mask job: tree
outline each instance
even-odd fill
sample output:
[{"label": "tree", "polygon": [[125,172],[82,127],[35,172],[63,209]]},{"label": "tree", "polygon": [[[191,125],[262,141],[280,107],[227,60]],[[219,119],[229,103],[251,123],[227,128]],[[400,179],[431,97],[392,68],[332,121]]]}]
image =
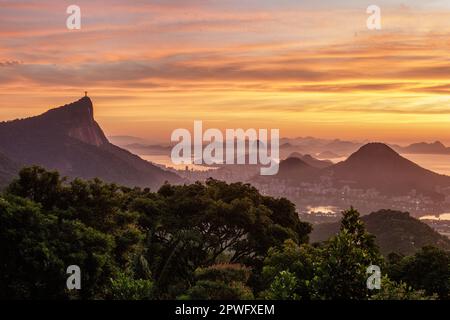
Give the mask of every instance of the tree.
[{"label": "tree", "polygon": [[61,196],[63,179],[61,179],[59,173],[55,171],[48,171],[38,166],[36,166],[23,168],[19,173],[19,178],[14,180],[7,188],[7,192],[30,200],[41,204],[46,209],[51,209],[57,203]]},{"label": "tree", "polygon": [[141,214],[140,220],[145,224],[147,236],[147,259],[150,263],[156,286],[161,298],[174,298],[184,292],[195,280],[194,270],[219,263],[240,264],[250,267],[254,270],[251,281],[255,287],[259,281],[258,276],[269,247],[281,246],[285,240],[290,239],[297,243],[305,242],[311,226],[300,221],[296,214],[294,205],[285,199],[273,199],[260,195],[256,189],[247,184],[238,183],[230,184],[210,179],[205,184],[197,183],[191,185],[177,186],[164,185],[156,194],[147,194],[134,200],[130,206]]},{"label": "tree", "polygon": [[263,293],[264,299],[273,300],[299,300],[300,296],[296,293],[298,285],[298,281],[295,275],[287,271],[281,271],[274,279],[267,291]]},{"label": "tree", "polygon": [[234,264],[223,264],[221,265],[216,265],[206,268],[199,268],[195,273],[196,281],[195,285],[188,290],[187,294],[181,297],[181,299],[198,300],[246,300],[253,299],[253,294],[250,288],[246,286],[250,273],[248,269],[240,265]]},{"label": "tree", "polygon": [[[352,208],[343,213],[343,217],[341,221],[341,228],[339,234],[317,247],[306,245],[299,245],[289,240],[285,242],[283,248],[271,248],[264,264],[262,275],[269,285],[269,289],[264,294],[276,292],[275,296],[308,299],[366,299],[370,296],[366,284],[367,276],[366,271],[368,266],[375,264],[380,265],[382,260],[374,241],[374,237],[367,233],[357,211]],[[280,277],[281,272],[287,272]]]},{"label": "tree", "polygon": [[116,275],[115,279],[110,279],[109,298],[116,300],[149,300],[153,298],[153,284],[151,280],[141,279],[135,279],[131,276],[125,273],[121,272]]},{"label": "tree", "polygon": [[352,208],[343,212],[340,233],[332,238],[320,249],[321,257],[317,266],[316,275],[313,280],[317,296],[314,298],[325,299],[368,299],[369,293],[366,284],[367,277],[366,272],[367,268],[371,265],[380,265],[383,261],[374,242],[374,237],[366,232],[363,222],[359,219],[359,213]]},{"label": "tree", "polygon": [[405,257],[395,263],[389,264],[389,276],[396,281],[402,281],[417,290],[425,290],[426,294],[429,295],[437,294],[442,299],[450,299],[450,253],[444,251],[434,247],[427,246],[423,248],[413,256]]},{"label": "tree", "polygon": [[[126,270],[132,266],[136,256],[142,251],[143,235],[137,223],[138,215],[126,209],[123,205],[126,201],[125,191],[112,184],[105,184],[98,180],[86,182],[79,180],[68,183],[55,172],[50,172],[38,167],[24,168],[17,179],[9,186],[0,204],[0,268],[0,295],[4,297],[14,297],[24,299],[57,298],[72,298],[91,299],[105,298],[110,279],[120,270]],[[64,288],[67,277],[66,268],[70,265],[77,265],[81,268],[82,291],[69,291]]]},{"label": "tree", "polygon": [[[285,296],[294,297],[309,300],[314,294],[312,285],[312,281],[316,272],[315,267],[320,257],[317,249],[307,244],[298,245],[293,240],[287,240],[281,248],[276,247],[272,248],[268,251],[268,256],[265,260],[262,272],[262,276],[265,286],[272,289],[273,284],[281,285],[283,281],[288,281],[290,277],[295,277],[295,282],[291,279],[289,287],[294,292],[286,291]],[[267,292],[264,292],[262,295],[267,297]],[[274,297],[271,293],[268,295]],[[281,278],[279,276],[283,274]]]},{"label": "tree", "polygon": [[81,268],[82,282],[83,288],[77,297],[88,299],[102,296],[102,291],[108,279],[115,271],[115,265],[113,255],[114,242],[113,238],[85,225],[78,221],[61,220],[55,213],[43,211],[41,206],[26,199],[10,196],[0,201],[0,262],[0,288],[0,297],[5,298],[31,299],[68,298],[75,296],[65,290],[66,274],[66,268],[70,265],[77,265]]},{"label": "tree", "polygon": [[[0,299],[175,299],[251,299],[255,296],[268,299],[430,299],[437,298],[448,299],[450,288],[450,253],[428,246],[413,256],[390,255],[387,270],[389,277],[384,277],[381,292],[368,292],[366,268],[371,265],[385,266],[374,242],[374,237],[367,233],[357,211],[352,208],[343,213],[340,232],[328,241],[314,246],[307,244],[310,225],[300,221],[292,203],[286,199],[277,199],[261,195],[253,186],[240,183],[229,184],[211,179],[205,183],[177,186],[166,184],[156,193],[146,189],[122,187],[95,179],[88,181],[77,179],[69,181],[58,174],[38,167],[25,168],[0,197]],[[67,277],[66,270],[69,265],[78,265],[81,270],[81,290],[69,291],[65,287]]]},{"label": "tree", "polygon": [[435,295],[431,296],[427,296],[424,290],[415,290],[403,282],[397,283],[391,280],[387,276],[383,276],[381,284],[381,289],[374,294],[369,298],[372,300],[434,300],[438,297]]}]

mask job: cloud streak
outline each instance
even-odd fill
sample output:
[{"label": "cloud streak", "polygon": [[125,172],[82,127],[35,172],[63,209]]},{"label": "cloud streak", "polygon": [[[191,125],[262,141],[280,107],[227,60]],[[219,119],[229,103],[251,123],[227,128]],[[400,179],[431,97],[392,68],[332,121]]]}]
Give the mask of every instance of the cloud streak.
[{"label": "cloud streak", "polygon": [[321,0],[310,2],[288,0],[210,1],[206,0],[122,1],[77,1],[82,9],[82,31],[70,31],[65,28],[65,2],[45,0],[39,1],[0,1],[0,96],[1,120],[28,115],[44,109],[51,103],[66,103],[69,95],[89,89],[98,99],[100,121],[113,133],[128,133],[129,124],[137,119],[152,119],[152,124],[160,120],[165,126],[146,129],[131,125],[136,134],[167,136],[167,118],[177,127],[182,124],[181,113],[187,121],[201,115],[205,120],[222,121],[243,127],[275,123],[295,135],[294,129],[300,126],[322,132],[321,124],[344,123],[351,133],[360,134],[357,123],[375,123],[384,119],[399,123],[431,123],[430,132],[441,127],[434,124],[447,121],[450,86],[450,60],[447,55],[450,50],[450,8],[438,1],[409,1],[406,7],[399,1],[380,1],[383,11],[383,31],[369,32],[365,25],[367,15],[360,1],[345,0],[340,2]]}]

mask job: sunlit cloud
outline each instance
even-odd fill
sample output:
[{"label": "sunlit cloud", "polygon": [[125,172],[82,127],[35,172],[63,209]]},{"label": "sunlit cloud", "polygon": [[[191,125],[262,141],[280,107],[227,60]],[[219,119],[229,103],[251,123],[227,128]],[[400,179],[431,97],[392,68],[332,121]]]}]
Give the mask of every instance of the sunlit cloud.
[{"label": "sunlit cloud", "polygon": [[131,134],[167,139],[171,130],[198,118],[230,127],[276,126],[285,135],[345,135],[352,138],[379,136],[389,139],[407,139],[411,131],[398,129],[409,124],[419,139],[433,136],[450,141],[450,135],[444,127],[450,125],[450,112],[447,107],[450,102],[450,41],[450,8],[445,1],[408,1],[407,7],[400,1],[379,1],[383,14],[383,30],[375,32],[367,30],[365,6],[359,1],[317,1],[311,2],[283,0],[219,1],[196,0],[184,1],[77,1],[82,10],[82,30],[69,32],[65,27],[67,1],[0,1],[0,120],[32,115],[54,106],[66,103],[88,90],[96,105],[96,116],[110,134]]}]

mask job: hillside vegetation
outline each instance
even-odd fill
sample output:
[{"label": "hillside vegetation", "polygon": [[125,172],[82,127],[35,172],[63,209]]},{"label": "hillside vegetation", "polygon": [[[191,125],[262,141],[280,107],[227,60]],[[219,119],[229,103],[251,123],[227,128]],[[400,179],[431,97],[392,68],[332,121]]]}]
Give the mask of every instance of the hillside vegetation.
[{"label": "hillside vegetation", "polygon": [[[372,234],[376,236],[376,243],[384,255],[391,253],[397,253],[407,255],[413,254],[419,251],[423,246],[434,246],[446,250],[450,250],[450,240],[446,237],[438,233],[429,226],[421,221],[410,216],[409,213],[389,210],[381,210],[372,213],[361,218],[364,222],[368,231]],[[312,242],[317,242],[324,241],[328,239],[339,232],[339,223],[326,223],[314,226],[313,230],[310,237]]]},{"label": "hillside vegetation", "polygon": [[[69,181],[39,167],[24,168],[0,197],[0,299],[222,299],[233,300],[257,298],[291,300],[354,299],[448,299],[450,291],[450,253],[437,248],[424,248],[413,256],[392,256],[387,260],[382,257],[375,243],[376,238],[367,232],[358,212],[352,208],[344,212],[337,235],[317,245],[310,245],[307,240],[312,226],[299,220],[294,206],[288,199],[263,196],[251,185],[239,183],[230,184],[211,179],[206,182],[180,186],[165,184],[156,193],[147,189],[122,187],[96,179],[88,181],[78,179]],[[381,291],[370,291],[367,287],[367,267],[377,264],[381,268],[385,285]],[[78,265],[81,271],[81,290],[66,290],[67,266]]]}]

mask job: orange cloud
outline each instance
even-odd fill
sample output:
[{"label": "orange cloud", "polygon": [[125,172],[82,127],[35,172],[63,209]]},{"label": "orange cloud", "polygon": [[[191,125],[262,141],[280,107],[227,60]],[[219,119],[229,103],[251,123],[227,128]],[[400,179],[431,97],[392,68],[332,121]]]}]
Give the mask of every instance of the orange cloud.
[{"label": "orange cloud", "polygon": [[[2,2],[0,17],[0,120],[33,114],[75,98],[88,89],[97,105],[96,115],[111,134],[135,134],[166,139],[173,128],[188,125],[195,118],[230,127],[279,127],[285,135],[331,135],[335,132],[348,137],[379,135],[394,139],[404,138],[413,131],[418,135],[450,138],[444,126],[449,125],[450,59],[449,27],[450,12],[445,10],[388,7],[383,12],[383,31],[374,33],[365,29],[366,12],[357,8],[304,8],[295,11],[285,7],[257,7],[238,10],[232,7],[214,6],[209,1],[159,1],[136,6],[137,2],[110,1],[106,8],[101,6],[104,2],[80,1],[84,18],[81,31],[71,32],[64,28],[65,6],[52,1],[32,2]],[[418,130],[396,130],[407,125]]]}]

